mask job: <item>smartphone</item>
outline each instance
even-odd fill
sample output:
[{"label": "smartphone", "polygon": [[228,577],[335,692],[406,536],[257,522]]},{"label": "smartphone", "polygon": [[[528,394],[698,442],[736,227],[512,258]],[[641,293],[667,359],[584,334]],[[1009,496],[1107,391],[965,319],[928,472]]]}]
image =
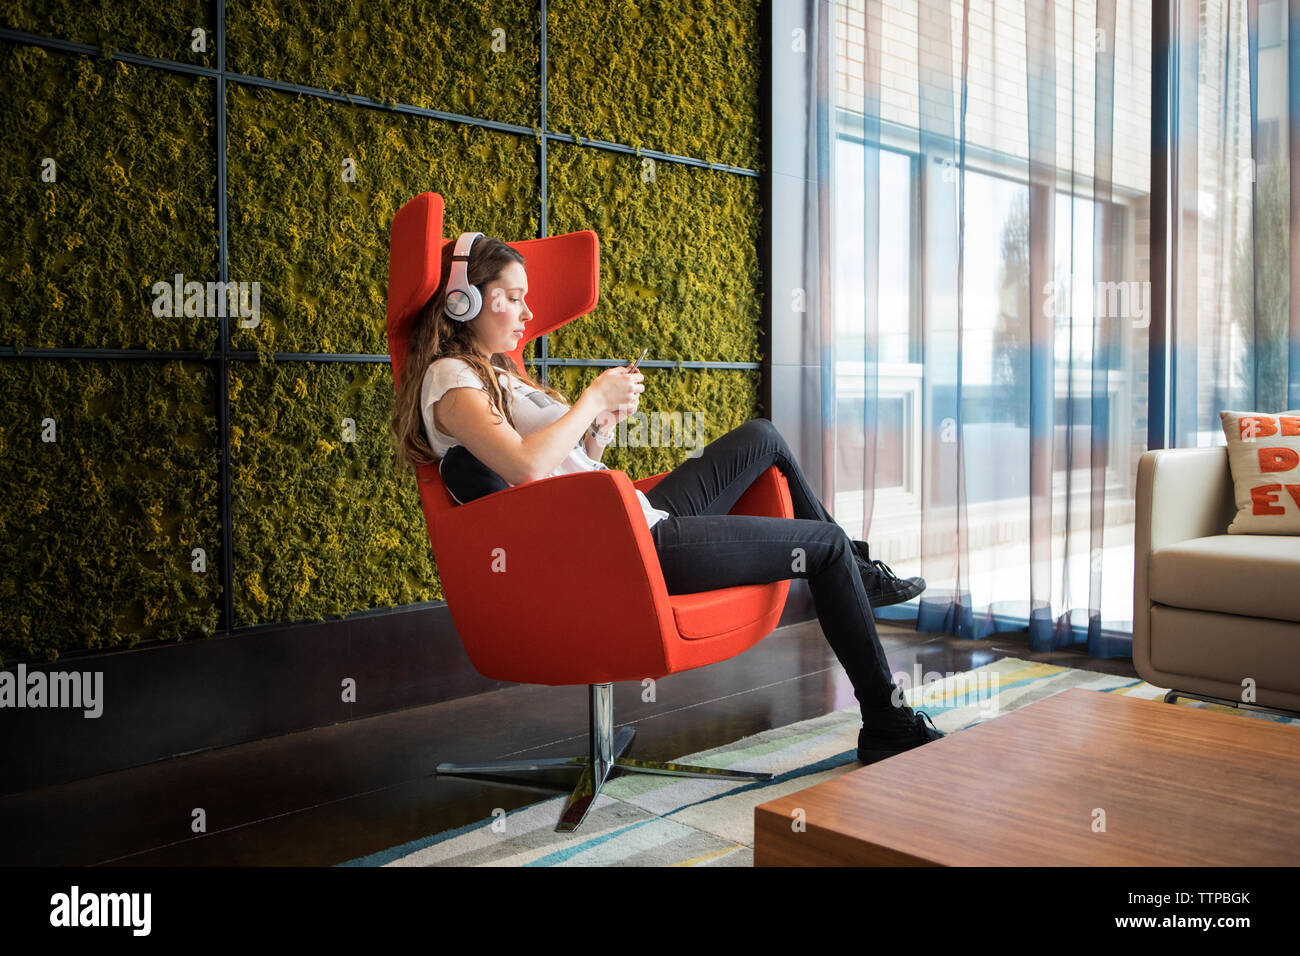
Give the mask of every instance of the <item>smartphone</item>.
[{"label": "smartphone", "polygon": [[647,346],[638,358],[633,361],[629,367],[629,370],[635,370],[640,361],[644,359],[649,350]]}]

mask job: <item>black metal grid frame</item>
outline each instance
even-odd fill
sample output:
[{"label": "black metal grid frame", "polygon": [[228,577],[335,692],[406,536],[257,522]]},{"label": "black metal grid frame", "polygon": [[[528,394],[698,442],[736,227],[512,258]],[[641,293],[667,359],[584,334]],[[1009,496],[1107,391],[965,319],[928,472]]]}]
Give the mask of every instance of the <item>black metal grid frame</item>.
[{"label": "black metal grid frame", "polygon": [[[759,179],[761,174],[754,170],[600,140],[584,139],[547,129],[547,0],[540,0],[540,129],[400,103],[384,103],[370,98],[234,72],[226,69],[225,0],[216,0],[216,68],[121,51],[108,52],[91,45],[0,27],[0,39],[66,53],[120,61],[129,64],[213,79],[216,84],[216,173],[219,281],[228,282],[228,244],[226,137],[226,82],[304,95],[356,106],[437,119],[539,139],[540,198],[540,237],[548,236],[548,143],[552,140]],[[97,348],[22,348],[0,345],[0,358],[130,360],[159,362],[172,360],[213,363],[217,380],[217,410],[220,451],[220,511],[222,550],[222,624],[215,633],[228,635],[292,622],[273,622],[233,628],[233,546],[228,378],[232,362],[263,361],[268,353],[230,349],[228,318],[221,310],[218,347],[214,350],[164,350]],[[388,354],[271,352],[273,362],[392,363]],[[612,367],[624,365],[628,358],[603,359],[559,358],[548,356],[547,335],[539,337],[539,353],[528,362],[540,369],[542,382],[546,384],[550,366]],[[639,364],[648,368],[764,370],[764,362],[647,360]],[[348,618],[392,613],[393,608],[378,608],[340,615]],[[430,606],[444,602],[421,602]]]}]

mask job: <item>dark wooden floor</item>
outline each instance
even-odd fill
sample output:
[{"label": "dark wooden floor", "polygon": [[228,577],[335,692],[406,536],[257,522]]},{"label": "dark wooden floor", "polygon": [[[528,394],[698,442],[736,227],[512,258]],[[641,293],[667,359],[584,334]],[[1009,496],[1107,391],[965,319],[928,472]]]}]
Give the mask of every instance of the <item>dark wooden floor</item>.
[{"label": "dark wooden floor", "polygon": [[[332,865],[489,817],[494,808],[513,809],[559,793],[432,775],[437,762],[576,755],[584,753],[587,727],[587,688],[515,686],[500,691],[165,761],[59,786],[0,797],[0,865]],[[653,702],[643,702],[637,683],[615,684],[615,722],[638,731],[627,756],[667,760],[857,703],[815,620],[777,630],[753,649],[729,661],[659,680]],[[964,671],[1008,656],[1137,677],[1130,660],[1097,660],[1069,651],[1030,655],[1023,631],[971,642],[882,624],[879,629],[892,671]],[[192,832],[197,808],[206,816],[206,833]]]}]

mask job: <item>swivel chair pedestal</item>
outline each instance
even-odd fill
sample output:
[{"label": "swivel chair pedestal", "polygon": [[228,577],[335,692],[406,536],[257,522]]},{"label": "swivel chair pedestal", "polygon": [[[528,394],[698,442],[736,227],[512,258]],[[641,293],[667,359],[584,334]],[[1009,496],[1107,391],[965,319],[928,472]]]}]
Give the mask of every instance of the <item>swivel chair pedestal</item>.
[{"label": "swivel chair pedestal", "polygon": [[556,832],[573,832],[583,822],[601,787],[616,769],[628,772],[675,776],[766,781],[774,778],[772,773],[739,771],[673,763],[622,758],[635,733],[633,728],[625,727],[613,732],[612,683],[589,684],[589,709],[590,715],[589,756],[512,761],[494,761],[468,764],[442,763],[437,765],[436,773],[441,776],[474,775],[484,773],[505,774],[530,771],[546,771],[568,767],[583,769],[563,811]]}]

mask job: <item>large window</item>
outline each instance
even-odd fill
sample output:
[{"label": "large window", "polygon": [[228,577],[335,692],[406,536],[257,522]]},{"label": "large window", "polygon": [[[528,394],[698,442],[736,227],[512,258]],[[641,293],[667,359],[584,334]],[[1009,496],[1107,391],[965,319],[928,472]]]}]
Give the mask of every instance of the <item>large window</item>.
[{"label": "large window", "polygon": [[[1025,597],[1030,562],[1031,460],[1048,462],[1054,550],[1053,605],[1101,608],[1103,619],[1121,624],[1131,619],[1133,496],[1137,455],[1146,448],[1146,329],[1150,316],[1147,238],[1149,201],[1149,6],[1128,0],[1118,2],[1115,44],[1114,161],[1099,195],[1094,172],[1094,11],[1085,3],[1056,4],[1055,132],[1057,137],[1054,207],[1034,214],[1050,224],[1051,260],[1043,264],[1052,288],[1031,289],[1029,137],[1027,133],[1025,4],[971,2],[964,164],[958,171],[949,157],[923,154],[917,75],[921,43],[914,3],[840,4],[835,213],[836,518],[855,529],[869,506],[872,550],[903,574],[922,573],[923,561],[961,549],[962,584],[978,607]],[[865,26],[884,34],[877,116],[864,124]],[[955,430],[961,447],[960,545],[952,534],[951,460],[933,452]],[[923,290],[961,251],[961,283],[954,296],[925,295]],[[952,356],[926,353],[936,326],[953,327],[957,370],[934,371]],[[964,213],[938,236],[932,206],[942,199]],[[953,3],[950,35],[959,70],[962,3]],[[879,243],[875,261],[867,253],[871,204],[879,213]],[[1104,493],[1104,546],[1095,543],[1096,486]],[[1031,333],[1031,303],[1038,301],[1049,324]],[[1104,567],[1102,596],[1089,596],[1090,571]],[[1052,445],[1035,460],[1034,420]],[[880,159],[875,195],[866,196],[873,153]],[[959,407],[951,422],[933,411]],[[954,107],[961,102],[960,75],[954,82]]]}]

